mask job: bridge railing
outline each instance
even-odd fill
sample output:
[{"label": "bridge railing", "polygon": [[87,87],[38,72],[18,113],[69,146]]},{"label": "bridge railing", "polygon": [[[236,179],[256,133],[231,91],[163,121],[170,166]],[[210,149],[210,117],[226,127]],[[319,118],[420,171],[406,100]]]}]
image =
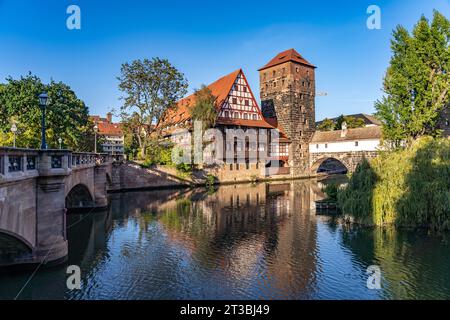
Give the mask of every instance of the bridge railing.
[{"label": "bridge railing", "polygon": [[81,168],[91,167],[117,161],[114,156],[106,154],[85,153],[73,152],[69,150],[41,150],[0,147],[0,183],[5,182],[32,178],[36,176],[61,175],[69,175],[71,170]]}]

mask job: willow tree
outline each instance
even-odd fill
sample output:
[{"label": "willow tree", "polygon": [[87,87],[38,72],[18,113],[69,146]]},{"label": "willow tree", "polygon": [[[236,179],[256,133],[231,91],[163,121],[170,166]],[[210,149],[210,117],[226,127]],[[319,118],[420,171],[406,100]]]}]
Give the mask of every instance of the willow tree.
[{"label": "willow tree", "polygon": [[153,135],[157,128],[155,124],[160,120],[166,110],[174,106],[176,102],[186,94],[188,85],[186,78],[166,59],[152,58],[152,60],[134,60],[133,62],[122,64],[121,71],[121,75],[117,78],[120,81],[119,88],[123,94],[121,98],[124,102],[120,109],[124,123],[132,120],[136,130],[136,137],[138,141],[142,158],[145,157],[148,145]]},{"label": "willow tree", "polygon": [[450,75],[450,21],[440,13],[435,11],[431,23],[423,16],[414,27],[412,33],[400,25],[395,29],[391,43],[392,57],[384,79],[384,89],[385,95],[381,100],[376,102],[377,116],[383,124],[383,136],[385,140],[395,147],[399,147],[402,141],[410,142],[424,135],[438,136],[439,131],[436,125],[442,110],[449,103]]},{"label": "willow tree", "polygon": [[207,129],[215,126],[218,115],[216,107],[216,97],[212,93],[210,89],[204,85],[200,89],[195,91],[195,103],[191,110],[191,116],[194,121],[201,121],[203,132]]}]

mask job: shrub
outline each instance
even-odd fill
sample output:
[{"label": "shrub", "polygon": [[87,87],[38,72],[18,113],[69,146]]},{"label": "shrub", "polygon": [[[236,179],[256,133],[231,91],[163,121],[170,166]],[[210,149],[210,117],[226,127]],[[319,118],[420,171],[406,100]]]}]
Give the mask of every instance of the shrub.
[{"label": "shrub", "polygon": [[416,140],[411,147],[401,150],[383,153],[377,158],[370,162],[364,161],[357,169],[350,179],[347,188],[338,191],[338,203],[343,212],[354,217],[356,222],[371,225],[382,225],[393,224],[411,227],[426,226],[436,229],[450,229],[450,140],[440,139],[434,139],[429,136]]}]

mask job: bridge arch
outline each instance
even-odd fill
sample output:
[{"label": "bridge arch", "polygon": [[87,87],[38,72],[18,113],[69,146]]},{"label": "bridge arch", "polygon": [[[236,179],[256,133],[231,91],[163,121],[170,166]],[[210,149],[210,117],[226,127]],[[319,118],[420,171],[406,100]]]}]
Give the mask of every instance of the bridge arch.
[{"label": "bridge arch", "polygon": [[7,260],[12,256],[18,256],[32,253],[33,249],[33,246],[28,240],[21,236],[4,229],[0,229],[0,266],[2,263],[2,261]]},{"label": "bridge arch", "polygon": [[90,207],[94,207],[95,203],[94,198],[89,189],[85,184],[80,184],[76,185],[70,190],[66,196],[65,201],[65,205],[67,209],[83,208]]},{"label": "bridge arch", "polygon": [[334,157],[330,156],[325,156],[316,160],[311,166],[311,172],[314,173],[326,172],[345,173],[351,171],[351,165],[347,162],[345,158]]}]

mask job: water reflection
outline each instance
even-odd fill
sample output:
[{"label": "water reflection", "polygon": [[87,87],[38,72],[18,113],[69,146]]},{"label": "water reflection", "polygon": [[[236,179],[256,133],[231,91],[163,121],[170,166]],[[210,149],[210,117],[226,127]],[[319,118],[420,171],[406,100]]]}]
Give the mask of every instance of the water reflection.
[{"label": "water reflection", "polygon": [[[82,291],[67,291],[65,268],[40,270],[19,297],[25,299],[47,298],[68,299],[363,299],[450,298],[449,282],[450,250],[444,236],[437,237],[415,232],[376,229],[344,228],[330,217],[315,215],[315,201],[323,199],[322,185],[316,181],[297,181],[285,183],[222,186],[214,192],[203,190],[172,190],[115,194],[111,195],[109,211],[87,215],[73,215],[68,218],[70,247],[69,264],[80,265],[82,272]],[[0,298],[13,299],[32,271],[12,274],[0,274]],[[373,291],[366,288],[366,267],[374,264],[379,265],[383,273],[382,290]]]}]

